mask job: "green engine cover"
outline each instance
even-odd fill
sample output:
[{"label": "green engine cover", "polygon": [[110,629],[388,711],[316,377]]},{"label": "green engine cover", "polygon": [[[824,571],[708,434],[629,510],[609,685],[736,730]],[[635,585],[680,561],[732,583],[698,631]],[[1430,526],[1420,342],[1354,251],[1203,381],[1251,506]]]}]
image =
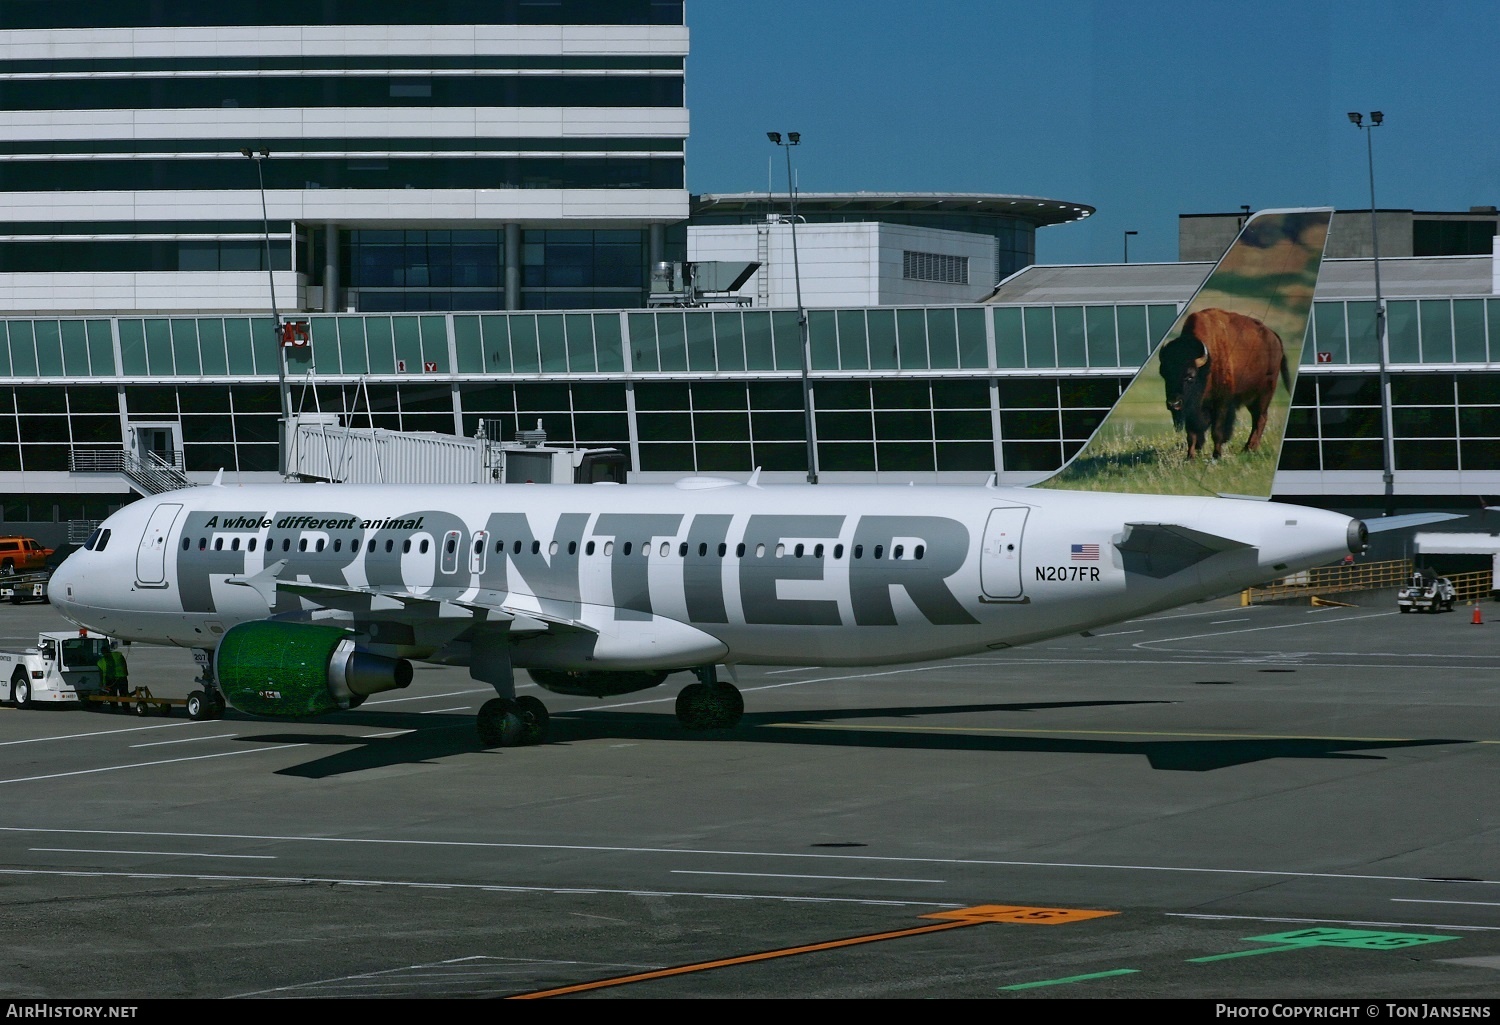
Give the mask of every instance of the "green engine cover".
[{"label": "green engine cover", "polygon": [[225,634],[215,653],[215,673],[229,703],[242,711],[256,715],[300,717],[320,715],[340,708],[329,688],[329,664],[336,646],[350,635],[344,629],[328,626],[266,622],[253,622],[236,625]]}]

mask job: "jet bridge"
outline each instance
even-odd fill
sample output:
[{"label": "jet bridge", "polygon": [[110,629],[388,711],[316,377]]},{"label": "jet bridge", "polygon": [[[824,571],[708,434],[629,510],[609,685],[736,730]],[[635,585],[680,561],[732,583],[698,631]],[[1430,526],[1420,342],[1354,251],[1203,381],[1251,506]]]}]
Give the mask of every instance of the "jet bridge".
[{"label": "jet bridge", "polygon": [[430,432],[405,432],[372,427],[356,428],[338,414],[294,414],[284,432],[286,476],[289,480],[307,482],[431,484],[474,483],[568,483],[625,482],[629,459],[616,449],[549,446],[540,420],[536,430],[518,431],[509,442],[501,439],[502,422],[481,420],[474,438]]}]

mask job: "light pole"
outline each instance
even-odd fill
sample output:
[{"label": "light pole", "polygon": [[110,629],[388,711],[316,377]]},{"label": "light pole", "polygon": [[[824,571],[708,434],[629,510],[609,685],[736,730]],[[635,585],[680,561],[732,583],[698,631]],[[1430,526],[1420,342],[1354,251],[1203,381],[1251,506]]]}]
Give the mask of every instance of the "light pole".
[{"label": "light pole", "polygon": [[1372,240],[1372,256],[1376,309],[1376,326],[1379,357],[1383,431],[1383,476],[1386,516],[1394,513],[1393,471],[1395,462],[1393,433],[1391,384],[1389,370],[1389,344],[1386,309],[1381,286],[1373,161],[1373,129],[1383,124],[1383,114],[1380,110],[1369,113],[1369,124],[1364,123],[1364,116],[1359,112],[1349,112],[1347,116],[1355,126],[1366,133]]},{"label": "light pole", "polygon": [[1130,230],[1124,232],[1124,247],[1123,262],[1129,264],[1129,237],[1138,235],[1139,231]]},{"label": "light pole", "polygon": [[284,431],[290,427],[291,411],[289,392],[287,386],[285,352],[281,318],[276,298],[263,168],[263,161],[271,155],[267,149],[256,150],[244,147],[241,151],[242,156],[254,160],[257,171],[263,218],[264,252],[270,287],[270,296],[273,315],[277,358],[278,379]]},{"label": "light pole", "polygon": [[807,452],[807,483],[818,484],[818,474],[810,370],[810,345],[807,313],[803,305],[800,284],[800,269],[796,231],[796,189],[793,181],[790,148],[800,144],[800,132],[788,132],[784,141],[780,132],[767,132],[768,140],[786,151],[786,156],[795,288],[800,338],[801,366]]}]

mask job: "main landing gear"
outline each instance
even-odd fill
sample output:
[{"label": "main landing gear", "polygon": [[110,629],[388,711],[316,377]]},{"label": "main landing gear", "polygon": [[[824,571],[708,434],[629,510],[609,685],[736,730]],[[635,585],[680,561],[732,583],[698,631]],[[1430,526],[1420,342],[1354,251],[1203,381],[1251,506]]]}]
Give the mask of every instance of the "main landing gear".
[{"label": "main landing gear", "polygon": [[675,710],[678,720],[685,728],[694,730],[734,728],[740,722],[744,709],[743,696],[735,686],[718,680],[714,666],[700,666],[693,670],[698,680],[684,688],[676,699]]},{"label": "main landing gear", "polygon": [[512,747],[544,743],[548,732],[549,714],[544,703],[532,695],[523,695],[513,699],[500,697],[489,700],[478,710],[477,727],[481,742],[487,746]]},{"label": "main landing gear", "polygon": [[[476,724],[480,740],[485,747],[517,747],[545,743],[548,734],[549,714],[543,702],[529,694],[516,697],[499,696],[486,701],[479,709]],[[692,670],[698,679],[680,691],[675,704],[676,716],[683,727],[690,730],[728,729],[739,725],[744,711],[744,698],[735,686],[718,680],[714,666],[699,666]],[[476,678],[491,682],[497,677],[513,690],[508,662],[480,662],[477,658],[475,663],[484,675],[475,674]]]}]

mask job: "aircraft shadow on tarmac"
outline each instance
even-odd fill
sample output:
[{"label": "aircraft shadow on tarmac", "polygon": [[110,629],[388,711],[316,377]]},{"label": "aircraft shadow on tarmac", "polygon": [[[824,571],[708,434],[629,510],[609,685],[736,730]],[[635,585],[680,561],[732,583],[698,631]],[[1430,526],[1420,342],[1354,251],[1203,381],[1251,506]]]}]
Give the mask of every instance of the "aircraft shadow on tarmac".
[{"label": "aircraft shadow on tarmac", "polygon": [[[1074,736],[1024,736],[1024,728],[1005,727],[1006,733],[983,732],[992,727],[945,724],[937,731],[895,723],[887,727],[839,725],[854,719],[899,719],[982,712],[1022,712],[1060,708],[1173,703],[1158,701],[1110,701],[959,705],[747,713],[735,729],[687,731],[669,713],[573,710],[552,716],[549,743],[539,748],[484,748],[478,740],[471,717],[374,712],[360,713],[357,722],[362,729],[410,730],[395,736],[375,737],[333,734],[259,733],[237,738],[243,743],[341,748],[303,764],[279,770],[277,774],[318,779],[388,766],[430,763],[454,755],[483,752],[515,757],[581,741],[618,740],[784,744],[913,751],[1121,755],[1143,755],[1154,770],[1202,772],[1282,758],[1377,760],[1385,750],[1463,743],[1467,740],[1434,738],[1388,740],[1318,737],[1213,738],[1105,740]],[[355,725],[355,718],[331,721]]]}]

